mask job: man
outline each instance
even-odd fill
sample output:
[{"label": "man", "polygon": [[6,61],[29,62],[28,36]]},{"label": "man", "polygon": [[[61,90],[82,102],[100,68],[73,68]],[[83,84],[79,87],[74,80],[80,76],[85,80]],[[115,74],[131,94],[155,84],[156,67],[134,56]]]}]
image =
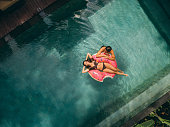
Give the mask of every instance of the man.
[{"label": "man", "polygon": [[[115,60],[115,56],[113,51],[111,47],[109,46],[102,46],[101,48],[96,55],[96,57],[101,57],[114,61]],[[109,57],[109,54],[111,54],[111,57]],[[103,52],[104,52],[104,54],[100,54]]]}]

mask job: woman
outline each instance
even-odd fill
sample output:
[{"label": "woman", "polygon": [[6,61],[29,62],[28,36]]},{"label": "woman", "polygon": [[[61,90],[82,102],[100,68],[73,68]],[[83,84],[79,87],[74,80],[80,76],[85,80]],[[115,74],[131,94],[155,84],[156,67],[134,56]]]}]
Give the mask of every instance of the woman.
[{"label": "woman", "polygon": [[[128,74],[124,74],[124,72],[119,69],[112,66],[111,64],[102,62],[100,63],[96,62],[88,52],[86,58],[86,59],[87,60],[83,61],[83,66],[84,64],[83,68],[82,73],[86,73],[87,72],[90,70],[92,70],[96,69],[104,72],[116,74],[121,75],[128,76]],[[89,56],[90,59],[88,59]],[[86,66],[86,70],[85,68]]]}]

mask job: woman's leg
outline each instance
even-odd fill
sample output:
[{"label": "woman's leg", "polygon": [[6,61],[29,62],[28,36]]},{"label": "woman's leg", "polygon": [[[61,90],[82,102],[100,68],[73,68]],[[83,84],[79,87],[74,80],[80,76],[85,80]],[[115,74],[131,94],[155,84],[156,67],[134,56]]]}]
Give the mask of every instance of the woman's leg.
[{"label": "woman's leg", "polygon": [[122,73],[124,72],[119,69],[114,67],[110,64],[108,63],[104,63],[104,64],[108,70],[109,69],[110,69],[114,71],[120,71]]},{"label": "woman's leg", "polygon": [[106,69],[103,70],[103,72],[105,72],[115,74],[128,76],[128,74],[126,74],[116,71],[111,70],[106,68]]}]

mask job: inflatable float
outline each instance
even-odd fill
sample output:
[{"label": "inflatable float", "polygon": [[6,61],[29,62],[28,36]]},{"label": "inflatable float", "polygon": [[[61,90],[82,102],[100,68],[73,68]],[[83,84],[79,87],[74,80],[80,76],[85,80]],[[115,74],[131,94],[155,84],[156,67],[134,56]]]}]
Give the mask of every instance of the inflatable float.
[{"label": "inflatable float", "polygon": [[[96,80],[100,82],[103,82],[104,79],[108,77],[111,78],[112,78],[116,75],[114,74],[109,73],[105,72],[102,72],[98,70],[91,70],[88,72],[91,77]],[[95,53],[93,56],[92,54],[93,59],[97,61],[95,62],[103,62],[111,64],[112,66],[117,68],[117,64],[115,59],[115,61],[112,61],[108,59],[102,58],[103,57],[97,58]],[[111,55],[108,56],[111,57]]]}]

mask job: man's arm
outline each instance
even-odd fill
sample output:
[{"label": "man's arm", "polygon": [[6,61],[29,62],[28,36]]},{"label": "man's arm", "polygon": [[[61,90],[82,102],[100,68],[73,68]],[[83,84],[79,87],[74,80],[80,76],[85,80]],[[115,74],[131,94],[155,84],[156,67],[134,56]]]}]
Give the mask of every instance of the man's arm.
[{"label": "man's arm", "polygon": [[96,55],[96,57],[105,57],[105,55],[101,55],[101,54],[105,49],[107,47],[103,46],[98,52]]},{"label": "man's arm", "polygon": [[110,57],[106,55],[102,57],[113,61],[115,60],[115,56],[113,50],[111,50],[110,54],[111,52],[111,57]]},{"label": "man's arm", "polygon": [[108,59],[115,61],[113,60],[115,60],[115,56],[113,50],[111,50],[110,54],[111,52],[111,58]]}]

